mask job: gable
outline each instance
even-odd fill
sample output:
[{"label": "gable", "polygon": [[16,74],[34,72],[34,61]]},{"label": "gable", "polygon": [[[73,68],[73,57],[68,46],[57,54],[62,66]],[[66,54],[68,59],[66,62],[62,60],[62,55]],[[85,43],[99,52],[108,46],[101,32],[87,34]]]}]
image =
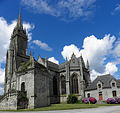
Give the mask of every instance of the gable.
[{"label": "gable", "polygon": [[79,61],[74,54],[73,54],[70,61],[70,67],[79,66]]},{"label": "gable", "polygon": [[45,64],[42,58],[39,56],[38,59],[37,63],[38,62],[40,64],[45,65]]}]

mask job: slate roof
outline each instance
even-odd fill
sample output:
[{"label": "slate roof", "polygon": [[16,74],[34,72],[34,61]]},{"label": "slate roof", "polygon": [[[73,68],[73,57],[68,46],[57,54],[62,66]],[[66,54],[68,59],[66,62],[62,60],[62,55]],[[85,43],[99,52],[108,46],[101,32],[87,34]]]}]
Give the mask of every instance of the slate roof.
[{"label": "slate roof", "polygon": [[94,90],[97,89],[97,85],[98,81],[102,82],[102,87],[103,89],[107,88],[111,88],[111,86],[110,82],[113,80],[117,81],[116,82],[117,87],[120,87],[120,80],[117,79],[112,76],[113,75],[108,74],[106,75],[99,76],[91,83],[92,84],[85,89],[86,91],[90,90]]},{"label": "slate roof", "polygon": [[[61,64],[57,64],[48,60],[47,61],[48,69],[51,70],[58,72],[60,71],[58,70],[61,70],[65,69],[66,64],[69,64],[71,62],[71,58],[69,61],[65,61],[65,62]],[[72,57],[75,57],[78,61],[79,62],[82,57],[82,59],[83,65],[84,65],[84,60],[83,60],[82,56],[81,56],[77,58],[76,57],[73,53]],[[41,58],[43,62],[44,64],[45,62],[45,58]],[[86,66],[84,66],[82,66],[84,67]]]},{"label": "slate roof", "polygon": [[[47,61],[48,69],[53,69],[51,70],[58,71],[59,69],[59,65],[55,63],[48,60]],[[45,64],[45,58],[42,58],[42,59]]]},{"label": "slate roof", "polygon": [[65,65],[71,61],[65,61],[64,63],[60,64],[59,65],[59,69],[65,68]]},{"label": "slate roof", "polygon": [[48,63],[48,68],[53,69],[55,71],[59,71],[59,65],[50,61],[46,62]]},{"label": "slate roof", "polygon": [[117,87],[119,87],[120,89],[120,79],[118,79],[117,82]]}]

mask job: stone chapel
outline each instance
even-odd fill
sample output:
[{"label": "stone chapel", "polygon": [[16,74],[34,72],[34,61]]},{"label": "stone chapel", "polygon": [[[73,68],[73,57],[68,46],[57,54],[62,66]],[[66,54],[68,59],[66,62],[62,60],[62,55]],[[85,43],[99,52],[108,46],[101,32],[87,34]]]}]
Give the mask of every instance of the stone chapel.
[{"label": "stone chapel", "polygon": [[88,62],[86,67],[82,56],[81,55],[78,59],[73,53],[70,60],[58,65],[52,62],[47,60],[46,58],[42,58],[39,56],[37,60],[32,56],[31,52],[29,56],[27,53],[28,39],[27,34],[25,29],[23,29],[22,18],[20,14],[19,15],[16,27],[15,27],[11,36],[9,48],[6,55],[6,63],[5,76],[4,93],[3,97],[0,101],[0,109],[17,109],[32,108],[36,108],[45,106],[49,106],[51,104],[65,102],[69,94],[75,94],[79,97],[83,97],[85,96],[85,92],[84,90],[91,84],[89,68]]}]

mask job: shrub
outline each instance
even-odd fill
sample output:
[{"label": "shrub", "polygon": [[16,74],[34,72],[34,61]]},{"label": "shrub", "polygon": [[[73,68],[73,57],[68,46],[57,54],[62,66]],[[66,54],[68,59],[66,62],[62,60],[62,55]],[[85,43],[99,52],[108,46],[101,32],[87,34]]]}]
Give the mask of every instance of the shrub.
[{"label": "shrub", "polygon": [[116,99],[112,98],[108,98],[106,102],[109,104],[117,104],[118,103]]},{"label": "shrub", "polygon": [[90,103],[89,98],[85,98],[81,101],[86,104]]},{"label": "shrub", "polygon": [[67,102],[69,104],[73,104],[78,102],[78,99],[76,95],[68,95]]},{"label": "shrub", "polygon": [[93,97],[90,97],[89,99],[90,103],[94,104],[98,101]]},{"label": "shrub", "polygon": [[114,98],[109,98],[105,101],[109,104],[111,104],[111,103],[113,99]]},{"label": "shrub", "polygon": [[77,103],[79,104],[82,104],[83,103],[81,98],[80,101],[79,99]]},{"label": "shrub", "polygon": [[120,98],[116,98],[115,97],[116,103],[120,104]]},{"label": "shrub", "polygon": [[93,97],[89,97],[91,98],[84,98],[82,101],[83,103],[88,104],[89,103],[94,104],[98,101]]}]

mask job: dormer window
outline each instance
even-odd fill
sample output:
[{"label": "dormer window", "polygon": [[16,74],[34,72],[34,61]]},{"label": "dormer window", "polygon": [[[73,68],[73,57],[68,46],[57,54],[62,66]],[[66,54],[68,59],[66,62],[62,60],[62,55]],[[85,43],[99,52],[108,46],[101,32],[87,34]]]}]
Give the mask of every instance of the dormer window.
[{"label": "dormer window", "polygon": [[100,81],[98,81],[97,85],[97,89],[100,90],[102,90],[102,82]]},{"label": "dormer window", "polygon": [[98,84],[98,88],[101,88],[101,84]]},{"label": "dormer window", "polygon": [[114,80],[112,80],[110,84],[111,84],[111,88],[115,88],[116,86],[116,81]]},{"label": "dormer window", "polygon": [[115,87],[115,83],[112,83],[112,87]]}]

